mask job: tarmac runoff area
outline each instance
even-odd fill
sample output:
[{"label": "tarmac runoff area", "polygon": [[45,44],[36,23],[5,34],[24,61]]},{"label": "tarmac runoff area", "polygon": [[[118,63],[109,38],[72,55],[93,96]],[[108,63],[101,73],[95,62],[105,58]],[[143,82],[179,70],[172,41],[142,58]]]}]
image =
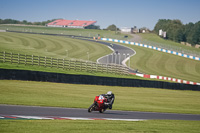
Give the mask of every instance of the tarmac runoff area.
[{"label": "tarmac runoff area", "polygon": [[165,113],[146,112],[128,111],[107,110],[103,113],[99,113],[98,111],[93,111],[95,112],[88,113],[87,109],[71,108],[48,107],[33,106],[29,106],[9,105],[0,105],[0,119],[47,119],[51,120],[55,119],[60,120],[111,120],[132,121],[136,121],[153,120],[157,119],[166,120],[193,120],[200,121],[200,115],[185,114]]}]

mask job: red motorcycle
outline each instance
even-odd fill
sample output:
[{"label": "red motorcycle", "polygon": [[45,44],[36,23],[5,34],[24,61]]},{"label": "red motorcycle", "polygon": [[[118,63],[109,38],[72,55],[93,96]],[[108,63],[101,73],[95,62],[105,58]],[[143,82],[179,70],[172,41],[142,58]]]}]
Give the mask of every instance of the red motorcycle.
[{"label": "red motorcycle", "polygon": [[105,104],[103,103],[107,102],[107,98],[106,98],[102,95],[98,95],[100,96],[96,96],[94,100],[94,103],[88,108],[88,112],[96,111],[100,111],[98,112],[103,113],[107,108]]}]

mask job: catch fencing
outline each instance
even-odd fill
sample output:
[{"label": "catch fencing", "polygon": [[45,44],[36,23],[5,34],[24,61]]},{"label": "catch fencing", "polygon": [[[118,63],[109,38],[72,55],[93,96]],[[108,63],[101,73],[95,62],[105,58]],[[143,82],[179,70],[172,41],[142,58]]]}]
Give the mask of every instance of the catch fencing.
[{"label": "catch fencing", "polygon": [[121,65],[115,64],[105,64],[88,61],[79,60],[75,59],[62,59],[39,56],[34,55],[20,54],[13,53],[7,52],[3,51],[5,52],[0,52],[0,63],[1,63],[22,64],[28,66],[41,66],[51,68],[59,68],[65,70],[66,70],[85,71],[93,73],[93,72],[107,73],[118,74],[125,75],[129,74],[129,69],[126,67]]}]

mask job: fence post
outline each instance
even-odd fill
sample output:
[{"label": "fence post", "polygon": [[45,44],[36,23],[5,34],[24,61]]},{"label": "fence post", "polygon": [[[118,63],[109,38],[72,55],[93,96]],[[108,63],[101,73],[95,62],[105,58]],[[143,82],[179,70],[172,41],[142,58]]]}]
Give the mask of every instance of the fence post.
[{"label": "fence post", "polygon": [[94,64],[96,65],[96,72],[98,72],[98,63]]},{"label": "fence post", "polygon": [[32,67],[33,65],[33,54],[32,56]]},{"label": "fence post", "polygon": [[58,67],[58,57],[57,59],[57,69]]},{"label": "fence post", "polygon": [[18,64],[20,64],[20,56],[18,52]]},{"label": "fence post", "polygon": [[69,68],[68,68],[70,71],[71,67],[71,59],[69,59]]},{"label": "fence post", "polygon": [[46,55],[45,57],[45,68],[46,66]]},{"label": "fence post", "polygon": [[27,62],[27,57],[25,53],[25,66]]},{"label": "fence post", "polygon": [[4,50],[3,59],[4,64],[5,62],[5,56],[6,52]]},{"label": "fence post", "polygon": [[11,63],[12,65],[13,57],[13,53],[11,51]]},{"label": "fence post", "polygon": [[108,64],[106,64],[106,73],[108,73]]},{"label": "fence post", "polygon": [[51,56],[51,69],[53,67],[52,64],[53,64],[53,60]]},{"label": "fence post", "polygon": [[63,70],[65,67],[65,60],[63,58]]},{"label": "fence post", "polygon": [[86,61],[86,73],[88,70],[88,61]]},{"label": "fence post", "polygon": [[118,74],[118,67],[116,63],[115,66],[115,74]]},{"label": "fence post", "polygon": [[80,71],[82,71],[82,59],[80,62]]},{"label": "fence post", "polygon": [[38,56],[38,66],[40,66],[40,56]]}]

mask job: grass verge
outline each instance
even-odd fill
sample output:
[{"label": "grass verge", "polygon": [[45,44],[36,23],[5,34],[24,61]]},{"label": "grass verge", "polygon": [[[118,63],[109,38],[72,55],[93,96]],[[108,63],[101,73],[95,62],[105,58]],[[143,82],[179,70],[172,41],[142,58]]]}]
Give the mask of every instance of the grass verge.
[{"label": "grass verge", "polygon": [[112,109],[117,110],[142,111],[158,112],[179,113],[200,114],[200,92],[192,91],[169,90],[161,89],[146,88],[128,87],[107,86],[87,85],[64,84],[58,83],[38,82],[24,81],[4,80],[0,80],[0,104],[28,105],[43,106],[63,107],[80,108],[88,108],[92,103],[96,95],[102,94],[108,91],[112,91],[116,95],[116,99]]},{"label": "grass verge", "polygon": [[[200,82],[200,68],[200,61],[190,59],[174,55],[157,51],[151,49],[145,48],[138,46],[126,44],[117,43],[131,48],[135,50],[136,52],[136,54],[135,55],[131,57],[131,68],[136,69],[134,70],[138,69],[140,72],[148,74],[155,75],[163,76],[191,81],[196,82]],[[129,61],[126,61],[127,65],[128,65]]]},{"label": "grass verge", "polygon": [[81,36],[90,37],[97,37],[99,34],[102,37],[114,38],[123,39],[128,39],[131,38],[132,37],[128,35],[128,38],[126,37],[127,38],[123,37],[127,34],[120,33],[119,31],[116,35],[115,31],[103,30],[89,29],[85,29],[67,28],[54,27],[36,26],[23,26],[5,25],[0,25],[0,29],[5,30],[15,31],[26,32],[44,33],[56,34],[71,35]]},{"label": "grass verge", "polygon": [[166,133],[196,133],[200,131],[199,121],[193,121],[163,120],[153,120],[136,122],[118,121],[95,121],[73,120],[1,120],[0,123],[0,132],[11,132],[20,133],[24,132],[29,133],[41,132],[56,133],[64,133],[68,132],[73,133],[94,133],[92,132],[99,133],[105,132],[124,133],[155,133],[159,132]]},{"label": "grass verge", "polygon": [[44,56],[56,58],[66,59],[73,58],[85,60],[88,60],[88,54],[86,53],[89,53],[89,60],[91,61],[95,61],[99,58],[113,52],[109,49],[105,45],[93,42],[75,39],[71,38],[55,36],[44,35],[30,34],[20,33],[0,32],[0,47],[1,51],[24,54],[39,56]]},{"label": "grass verge", "polygon": [[139,34],[142,38],[141,42],[145,44],[155,45],[159,47],[159,46],[162,47],[166,47],[172,49],[174,49],[176,51],[185,51],[187,53],[195,54],[199,55],[200,55],[200,54],[199,54],[200,50],[199,48],[190,47],[185,45],[183,45],[180,43],[179,43],[169,40],[164,39],[153,33],[150,33],[146,34]]}]

